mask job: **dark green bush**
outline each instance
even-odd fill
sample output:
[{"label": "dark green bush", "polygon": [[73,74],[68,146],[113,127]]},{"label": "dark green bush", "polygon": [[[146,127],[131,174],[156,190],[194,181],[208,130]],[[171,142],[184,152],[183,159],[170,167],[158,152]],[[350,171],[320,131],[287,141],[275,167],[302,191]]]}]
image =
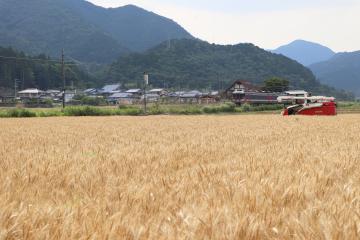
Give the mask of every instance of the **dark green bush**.
[{"label": "dark green bush", "polygon": [[119,104],[118,109],[129,109],[134,108],[134,106],[128,105],[120,105]]},{"label": "dark green bush", "polygon": [[190,105],[191,106],[172,107],[170,107],[167,111],[168,113],[173,114],[188,115],[201,114],[203,113],[201,108],[197,106],[194,106]]},{"label": "dark green bush", "polygon": [[26,107],[32,108],[36,107],[40,107],[49,108],[53,106],[53,101],[52,99],[44,98],[34,98],[30,99],[24,100],[23,105]]},{"label": "dark green bush", "polygon": [[165,113],[164,108],[163,110],[158,102],[157,101],[154,105],[149,108],[149,114],[156,115],[163,114]]},{"label": "dark green bush", "polygon": [[227,103],[220,106],[220,112],[235,112],[236,110],[236,104],[232,103]]},{"label": "dark green bush", "polygon": [[218,112],[218,108],[216,107],[211,106],[207,106],[203,108],[203,112],[209,114],[217,113]]},{"label": "dark green bush", "polygon": [[264,105],[254,106],[252,107],[252,111],[272,111],[279,110],[283,109],[283,105],[275,104],[271,105]]},{"label": "dark green bush", "polygon": [[65,116],[102,116],[123,115],[129,115],[133,116],[143,114],[142,110],[136,107],[120,108],[116,109],[108,108],[100,108],[89,106],[79,106],[77,107],[69,107],[65,108],[63,112]]},{"label": "dark green bush", "polygon": [[88,106],[81,106],[79,107],[68,107],[63,110],[64,115],[67,116],[105,116],[114,115],[114,111],[110,109],[104,109]]},{"label": "dark green bush", "polygon": [[82,105],[99,106],[103,106],[107,104],[106,100],[102,97],[92,97],[84,96],[84,97],[80,99],[80,101]]},{"label": "dark green bush", "polygon": [[219,106],[207,106],[202,109],[203,112],[206,113],[210,114],[219,113],[225,113],[236,112],[236,105],[233,103],[227,103]]},{"label": "dark green bush", "polygon": [[248,112],[252,111],[252,106],[246,103],[241,106],[241,111],[244,112]]},{"label": "dark green bush", "polygon": [[125,115],[131,116],[135,116],[143,114],[143,110],[137,107],[129,106],[125,107],[122,107],[116,110],[115,111],[115,115],[120,115],[127,116]]},{"label": "dark green bush", "polygon": [[28,110],[26,109],[12,109],[4,111],[0,114],[0,117],[13,118],[23,118],[36,117],[36,113]]},{"label": "dark green bush", "polygon": [[77,95],[76,94],[73,98],[71,103],[73,104],[77,104],[93,106],[103,106],[107,105],[107,104],[106,100],[102,97],[95,96]]},{"label": "dark green bush", "polygon": [[40,117],[50,117],[61,116],[63,115],[61,111],[55,110],[50,110],[48,111],[44,111],[38,112],[37,116]]}]

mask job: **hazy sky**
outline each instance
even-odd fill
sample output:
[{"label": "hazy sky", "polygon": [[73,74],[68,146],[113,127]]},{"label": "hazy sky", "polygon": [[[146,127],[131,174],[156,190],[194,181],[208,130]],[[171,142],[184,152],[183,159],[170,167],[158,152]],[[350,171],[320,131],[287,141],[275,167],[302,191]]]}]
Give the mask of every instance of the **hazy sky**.
[{"label": "hazy sky", "polygon": [[272,49],[296,39],[302,39],[317,42],[331,48],[335,51],[349,51],[360,50],[360,0],[219,0],[215,1],[211,0],[88,0],[94,4],[106,7],[117,7],[129,4],[133,4],[175,20],[194,36],[212,43],[229,44],[244,42],[250,42],[267,49]]}]

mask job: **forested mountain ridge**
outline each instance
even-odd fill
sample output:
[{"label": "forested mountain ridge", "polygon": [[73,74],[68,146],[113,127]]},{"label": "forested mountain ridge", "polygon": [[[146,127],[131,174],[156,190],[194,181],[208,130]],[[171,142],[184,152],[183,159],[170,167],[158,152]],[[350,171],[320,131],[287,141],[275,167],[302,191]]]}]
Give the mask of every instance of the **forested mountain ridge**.
[{"label": "forested mountain ridge", "polygon": [[83,0],[0,0],[0,46],[10,46],[33,55],[44,53],[52,57],[60,56],[61,49],[65,48],[68,56],[78,60],[87,62],[110,63],[120,55],[133,51],[140,51],[154,46],[165,40],[173,38],[191,38],[190,34],[174,22],[168,19],[134,6],[129,6],[111,9],[99,7]]},{"label": "forested mountain ridge", "polygon": [[358,96],[360,96],[360,50],[355,52],[339,53],[334,56],[330,60],[314,64],[309,67],[322,83],[327,84],[334,87],[347,90],[352,92]]},{"label": "forested mountain ridge", "polygon": [[87,21],[100,28],[124,46],[132,51],[139,52],[144,51],[157,45],[166,40],[188,38],[193,38],[184,28],[172,20],[141,8],[134,5],[128,5],[117,8],[110,8],[108,9],[96,6],[86,1],[63,0],[68,2],[68,5],[83,17]]},{"label": "forested mountain ridge", "polygon": [[[62,89],[63,85],[61,70],[61,65],[59,61],[53,60],[44,55],[32,56],[28,56],[21,52],[16,51],[11,48],[4,48],[0,47],[0,87],[6,89],[13,89],[15,84],[15,78],[17,81],[18,89],[32,88],[36,87],[44,90],[51,89]],[[95,84],[96,80],[80,69],[71,63],[69,65],[65,65],[66,83],[68,87],[72,85],[79,87],[84,87]]]},{"label": "forested mountain ridge", "polygon": [[166,86],[181,89],[190,89],[194,88],[201,89],[217,89],[226,87],[233,81],[239,79],[248,80],[257,84],[262,84],[264,80],[273,77],[279,77],[287,79],[290,81],[291,88],[305,89],[317,93],[334,94],[343,98],[348,95],[337,91],[336,90],[320,84],[315,78],[312,72],[297,62],[281,55],[271,53],[251,44],[225,45],[210,44],[204,41],[184,39],[165,42],[154,48],[144,53],[137,53],[122,57],[112,64],[107,77],[108,81],[112,81],[121,82],[123,85],[137,83],[137,87],[142,85],[142,73],[145,71],[150,73],[151,83],[155,86]]}]

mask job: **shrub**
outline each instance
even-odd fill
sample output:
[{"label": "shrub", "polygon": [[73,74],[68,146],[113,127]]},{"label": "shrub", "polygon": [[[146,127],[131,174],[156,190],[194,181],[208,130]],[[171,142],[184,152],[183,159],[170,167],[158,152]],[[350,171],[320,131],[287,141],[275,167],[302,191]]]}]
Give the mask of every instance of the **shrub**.
[{"label": "shrub", "polygon": [[204,113],[212,114],[213,113],[217,113],[218,112],[218,108],[216,107],[207,106],[202,109]]},{"label": "shrub", "polygon": [[86,107],[68,107],[63,110],[65,116],[105,116],[114,115],[113,111],[110,109],[102,109],[89,106],[84,106]]},{"label": "shrub", "polygon": [[98,108],[90,106],[82,106],[78,107],[71,107],[65,108],[63,112],[65,116],[101,116],[122,115],[129,115],[134,116],[142,114],[144,112],[140,109],[135,107],[120,108],[116,109],[106,108]]},{"label": "shrub", "polygon": [[120,104],[118,107],[118,109],[126,109],[135,108],[133,106]]},{"label": "shrub", "polygon": [[244,112],[248,112],[252,110],[252,109],[251,105],[250,105],[246,103],[241,106],[241,111]]},{"label": "shrub", "polygon": [[217,113],[223,113],[236,112],[236,105],[233,103],[227,103],[217,106],[207,106],[202,109],[203,112],[206,113],[210,114]]},{"label": "shrub", "polygon": [[233,103],[227,103],[222,105],[221,105],[219,110],[221,111],[219,112],[235,112],[236,108],[236,105]]},{"label": "shrub", "polygon": [[0,111],[0,118],[6,118],[7,116],[7,112],[5,111]]},{"label": "shrub", "polygon": [[106,100],[102,97],[91,96],[81,95],[75,95],[71,102],[73,104],[78,104],[76,103],[83,105],[98,106],[102,106],[107,105],[107,104]]},{"label": "shrub", "polygon": [[188,107],[190,108],[186,108],[180,111],[180,114],[190,115],[195,114],[201,114],[202,112],[200,108],[194,107]]},{"label": "shrub", "polygon": [[202,113],[202,109],[200,107],[196,106],[191,106],[191,105],[189,106],[183,106],[180,108],[170,108],[169,107],[168,112],[172,114],[191,115],[196,114],[200,114]]},{"label": "shrub", "polygon": [[50,110],[48,111],[44,111],[38,112],[37,116],[40,117],[50,117],[61,116],[63,115],[61,111],[55,110]]},{"label": "shrub", "polygon": [[5,111],[0,114],[0,117],[15,118],[23,118],[36,117],[36,113],[28,110],[26,109],[10,109]]},{"label": "shrub", "polygon": [[150,113],[148,114],[155,115],[164,114],[165,112],[165,111],[159,108],[153,107],[151,108],[150,108],[148,112]]},{"label": "shrub", "polygon": [[271,105],[261,105],[252,107],[252,111],[273,111],[283,109],[283,105],[275,104]]},{"label": "shrub", "polygon": [[154,105],[149,108],[149,114],[156,115],[163,114],[165,111],[161,108],[159,103],[157,101]]},{"label": "shrub", "polygon": [[53,106],[53,100],[48,98],[31,98],[33,99],[28,99],[23,102],[22,104],[23,106],[32,108],[37,107],[46,107],[48,108]]},{"label": "shrub", "polygon": [[116,110],[115,111],[115,115],[122,115],[126,116],[127,115],[131,116],[135,116],[143,114],[143,110],[139,108],[131,106],[122,106],[124,107],[120,107]]},{"label": "shrub", "polygon": [[105,105],[107,104],[104,98],[102,97],[90,97],[86,96],[84,97],[80,100],[82,105],[87,105],[96,106]]}]

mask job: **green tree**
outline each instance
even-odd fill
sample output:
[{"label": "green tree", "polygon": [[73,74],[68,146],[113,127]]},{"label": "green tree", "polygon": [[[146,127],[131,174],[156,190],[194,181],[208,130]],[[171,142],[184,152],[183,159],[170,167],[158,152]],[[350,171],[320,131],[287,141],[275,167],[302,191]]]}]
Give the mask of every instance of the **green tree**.
[{"label": "green tree", "polygon": [[[54,88],[58,89],[62,88],[62,78],[61,65],[59,62],[53,61],[50,58],[43,54],[38,56],[28,56],[11,48],[4,48],[0,47],[0,56],[6,56],[1,58],[0,59],[0,87],[7,89],[14,89],[14,79],[18,79],[19,83],[18,88],[20,90],[26,88],[39,88],[43,90]],[[69,88],[73,83],[75,87],[80,87],[84,88],[88,86],[95,86],[96,79],[88,74],[85,70],[75,65],[70,64],[65,66],[66,83]]]},{"label": "green tree", "polygon": [[264,90],[274,92],[281,92],[285,91],[289,89],[289,84],[291,83],[287,80],[282,78],[274,77],[269,79],[268,79],[264,81]]}]

